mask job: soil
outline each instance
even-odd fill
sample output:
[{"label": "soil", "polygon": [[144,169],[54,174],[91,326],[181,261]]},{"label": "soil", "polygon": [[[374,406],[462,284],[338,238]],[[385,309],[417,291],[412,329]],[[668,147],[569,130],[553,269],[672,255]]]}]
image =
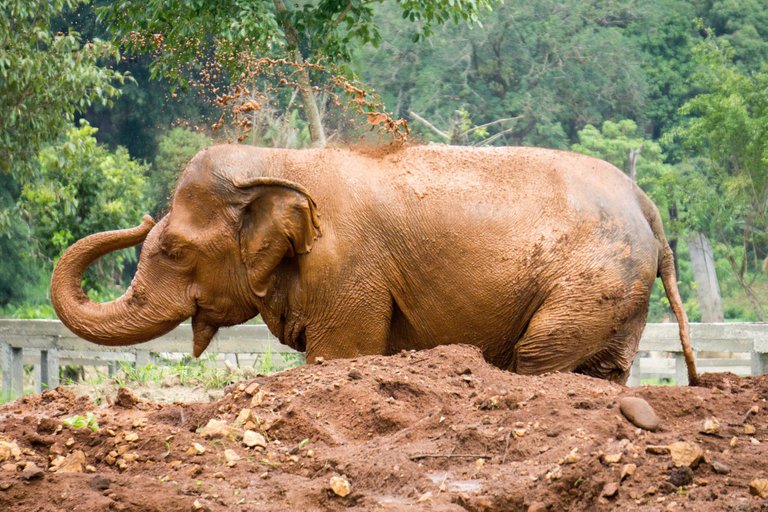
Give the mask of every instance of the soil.
[{"label": "soil", "polygon": [[[219,400],[209,403],[164,403],[147,401],[124,389],[101,407],[63,387],[0,406],[0,511],[173,511],[392,510],[396,511],[577,510],[768,510],[768,499],[751,494],[750,483],[768,477],[768,377],[742,378],[729,374],[707,375],[703,387],[626,387],[576,374],[517,375],[489,366],[475,348],[456,345],[386,357],[363,357],[304,366],[230,386]],[[661,427],[653,432],[636,428],[619,412],[619,400],[627,395],[645,399],[660,417]],[[703,449],[702,461],[687,463],[669,453],[668,445],[683,440]],[[66,418],[94,413],[99,429],[75,428],[62,422]]]}]

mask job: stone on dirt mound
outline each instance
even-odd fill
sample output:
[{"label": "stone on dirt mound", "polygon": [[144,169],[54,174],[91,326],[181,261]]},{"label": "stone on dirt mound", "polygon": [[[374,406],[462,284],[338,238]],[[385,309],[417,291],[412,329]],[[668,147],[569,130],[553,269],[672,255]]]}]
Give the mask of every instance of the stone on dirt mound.
[{"label": "stone on dirt mound", "polygon": [[654,410],[647,401],[641,398],[633,397],[623,397],[620,401],[620,411],[631,423],[640,428],[651,431],[657,431],[660,425],[659,419]]}]

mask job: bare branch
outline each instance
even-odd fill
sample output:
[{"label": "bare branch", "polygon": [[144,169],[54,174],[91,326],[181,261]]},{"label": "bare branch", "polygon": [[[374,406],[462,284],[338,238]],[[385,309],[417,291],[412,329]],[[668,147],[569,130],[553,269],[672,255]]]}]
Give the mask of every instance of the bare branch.
[{"label": "bare branch", "polygon": [[429,128],[437,134],[448,141],[451,141],[451,136],[436,127],[431,123],[416,113],[410,110],[409,114],[416,120],[420,122]]}]

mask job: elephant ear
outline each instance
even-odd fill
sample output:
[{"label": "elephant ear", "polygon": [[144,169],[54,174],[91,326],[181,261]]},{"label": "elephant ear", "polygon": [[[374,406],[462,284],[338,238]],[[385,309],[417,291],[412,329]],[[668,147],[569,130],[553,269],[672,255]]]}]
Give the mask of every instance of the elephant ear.
[{"label": "elephant ear", "polygon": [[241,257],[247,268],[249,287],[258,297],[265,297],[270,275],[284,258],[290,258],[311,252],[314,242],[321,234],[316,204],[304,187],[291,181],[274,178],[257,177],[234,183],[238,190],[243,194],[240,239]]}]

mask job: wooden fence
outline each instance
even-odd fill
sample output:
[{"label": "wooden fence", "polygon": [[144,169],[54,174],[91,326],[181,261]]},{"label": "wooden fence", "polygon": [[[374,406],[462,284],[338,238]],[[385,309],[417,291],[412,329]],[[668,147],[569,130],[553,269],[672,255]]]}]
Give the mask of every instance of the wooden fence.
[{"label": "wooden fence", "polygon": [[[93,344],[76,337],[57,320],[0,320],[0,370],[2,374],[2,387],[0,395],[14,397],[20,395],[23,385],[24,365],[34,366],[36,391],[57,386],[60,365],[68,364],[106,366],[122,361],[142,366],[150,363],[154,354],[191,353],[192,345],[191,325],[183,324],[164,336],[146,343],[124,347],[106,347]],[[746,323],[720,323],[716,324],[691,324],[691,331],[700,372],[730,371],[739,375],[758,375],[768,372],[768,324]],[[677,324],[647,324],[640,345],[640,352],[634,363],[628,385],[637,386],[645,379],[667,379],[670,383],[687,384],[686,370],[679,341]],[[292,349],[279,343],[269,332],[265,325],[246,324],[220,330],[208,348],[207,353],[228,355],[231,360],[234,354],[297,354]]]}]

